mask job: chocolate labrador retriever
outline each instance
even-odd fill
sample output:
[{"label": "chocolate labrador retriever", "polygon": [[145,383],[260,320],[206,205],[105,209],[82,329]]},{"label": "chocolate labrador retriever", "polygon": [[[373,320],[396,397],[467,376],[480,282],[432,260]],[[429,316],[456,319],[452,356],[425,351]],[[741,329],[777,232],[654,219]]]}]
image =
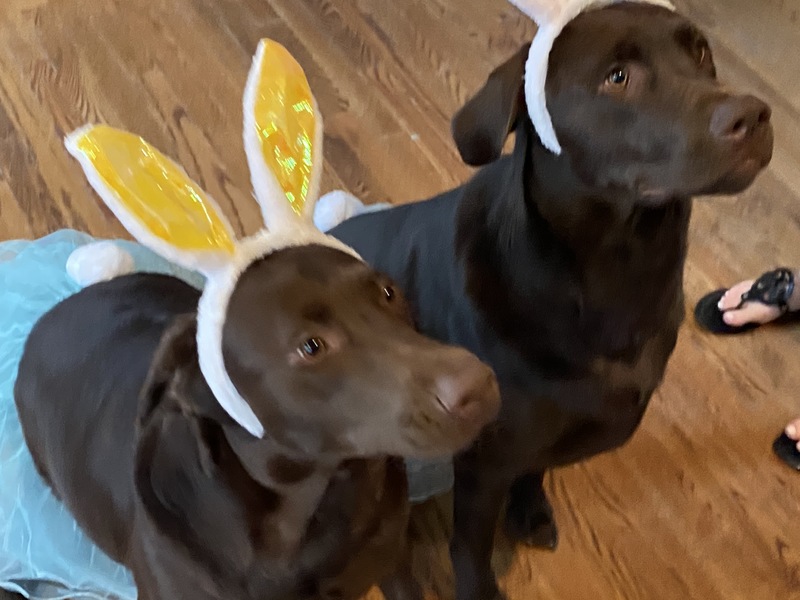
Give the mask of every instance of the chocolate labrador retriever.
[{"label": "chocolate labrador retriever", "polygon": [[[532,127],[522,91],[527,46],[492,73],[486,83],[453,119],[453,134],[464,161],[483,166],[468,183],[432,199],[354,217],[329,232],[357,250],[371,265],[391,276],[406,291],[422,333],[464,347],[492,365],[500,381],[502,404],[499,420],[455,460],[454,533],[451,543],[459,600],[487,600],[500,597],[490,565],[495,527],[506,499],[505,530],[514,540],[555,548],[558,535],[542,485],[544,471],[617,448],[631,438],[663,376],[684,315],[682,280],[692,196],[735,193],[746,189],[772,157],[771,109],[756,97],[731,93],[718,82],[707,39],[687,19],[663,8],[625,3],[585,12],[564,29],[551,52],[546,90],[547,102],[563,152],[558,156],[544,148]],[[517,132],[512,153],[501,157],[503,145],[510,132]]]},{"label": "chocolate labrador retriever", "polygon": [[197,290],[175,278],[153,274],[128,275],[88,287],[57,305],[37,323],[26,344],[14,393],[25,435],[39,472],[98,547],[133,571],[140,600],[310,600],[358,598],[377,582],[391,595],[396,573],[401,573],[409,509],[403,462],[390,456],[440,457],[463,449],[499,410],[499,391],[492,370],[469,352],[424,338],[413,329],[404,299],[387,280],[350,255],[328,247],[309,245],[280,250],[252,264],[242,275],[231,297],[223,333],[224,359],[232,381],[266,426],[263,440],[250,435],[221,409],[200,372],[196,343]]}]

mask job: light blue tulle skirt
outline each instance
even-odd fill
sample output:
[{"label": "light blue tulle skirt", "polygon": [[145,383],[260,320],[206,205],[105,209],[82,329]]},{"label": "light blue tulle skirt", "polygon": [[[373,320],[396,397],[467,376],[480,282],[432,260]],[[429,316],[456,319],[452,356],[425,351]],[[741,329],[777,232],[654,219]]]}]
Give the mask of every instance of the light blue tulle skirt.
[{"label": "light blue tulle skirt", "polygon": [[[67,274],[65,266],[70,253],[79,246],[95,241],[91,236],[71,230],[63,230],[34,241],[17,240],[0,243],[0,587],[38,600],[75,599],[104,599],[135,600],[137,596],[132,577],[128,571],[105,555],[82,534],[75,521],[65,508],[52,494],[38,475],[24,441],[13,398],[13,387],[24,343],[32,327],[46,311],[81,288]],[[198,287],[202,286],[203,280],[196,274],[182,270],[135,243],[119,241],[134,258],[137,270],[173,274]]]},{"label": "light blue tulle skirt", "polygon": [[[81,287],[67,275],[66,262],[72,251],[97,239],[77,231],[63,230],[34,241],[17,240],[0,243],[0,587],[35,600],[136,600],[136,589],[130,572],[109,558],[84,535],[71,515],[52,494],[38,475],[24,441],[13,398],[14,381],[25,341],[31,329],[41,316],[60,301],[77,292]],[[407,461],[411,501],[420,501],[449,490],[453,482],[452,465],[448,462],[429,462]],[[116,241],[134,257],[136,271],[172,274],[201,289],[204,280],[198,274],[180,269],[139,245],[128,241]]]}]

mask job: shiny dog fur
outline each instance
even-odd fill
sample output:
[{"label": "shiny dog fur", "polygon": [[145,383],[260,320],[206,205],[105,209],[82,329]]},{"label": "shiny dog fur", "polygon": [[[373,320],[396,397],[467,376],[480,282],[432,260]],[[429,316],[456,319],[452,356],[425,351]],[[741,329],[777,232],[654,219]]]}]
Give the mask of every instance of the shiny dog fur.
[{"label": "shiny dog fur", "polygon": [[395,579],[409,570],[403,556],[409,511],[403,462],[387,456],[441,457],[464,448],[497,413],[500,395],[492,371],[466,351],[429,340],[413,330],[405,302],[385,278],[347,254],[326,247],[310,246],[281,250],[251,265],[240,279],[230,301],[224,330],[223,355],[232,380],[267,429],[261,441],[244,432],[217,404],[199,369],[195,338],[198,291],[173,277],[138,273],[91,286],[58,304],[36,324],[26,344],[14,391],[26,440],[40,473],[95,543],[133,571],[140,600],[355,600],[378,582],[391,594]]},{"label": "shiny dog fur", "polygon": [[[486,83],[452,120],[458,150],[469,164],[484,165],[468,183],[432,199],[355,217],[330,232],[355,248],[371,265],[393,277],[407,294],[422,333],[470,349],[494,368],[501,386],[502,406],[498,422],[484,431],[477,444],[456,458],[454,533],[451,543],[459,600],[489,600],[500,597],[490,565],[495,527],[506,499],[505,530],[514,540],[555,548],[558,535],[542,485],[544,471],[622,446],[638,428],[652,394],[662,379],[684,315],[682,281],[692,196],[738,192],[746,188],[771,159],[773,141],[769,107],[755,97],[734,95],[718,82],[711,52],[703,35],[682,16],[650,5],[625,3],[583,13],[567,26],[554,45],[549,64],[547,101],[564,153],[554,156],[541,145],[527,115],[522,88],[527,45],[491,74]],[[512,154],[501,157],[502,147],[512,130],[517,133]]]}]

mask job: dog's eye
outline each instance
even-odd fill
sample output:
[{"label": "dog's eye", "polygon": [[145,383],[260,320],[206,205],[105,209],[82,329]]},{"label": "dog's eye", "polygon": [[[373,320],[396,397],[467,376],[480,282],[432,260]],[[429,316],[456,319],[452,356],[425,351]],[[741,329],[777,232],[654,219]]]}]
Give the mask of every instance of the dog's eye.
[{"label": "dog's eye", "polygon": [[391,302],[395,297],[395,291],[393,287],[391,286],[384,286],[383,291],[384,296],[386,300]]},{"label": "dog's eye", "polygon": [[307,340],[300,345],[297,350],[301,357],[308,359],[317,358],[325,351],[326,345],[323,339],[315,337]]},{"label": "dog's eye", "polygon": [[618,88],[622,88],[626,87],[629,81],[629,72],[624,68],[618,67],[611,70],[606,78],[606,84],[611,87]]}]

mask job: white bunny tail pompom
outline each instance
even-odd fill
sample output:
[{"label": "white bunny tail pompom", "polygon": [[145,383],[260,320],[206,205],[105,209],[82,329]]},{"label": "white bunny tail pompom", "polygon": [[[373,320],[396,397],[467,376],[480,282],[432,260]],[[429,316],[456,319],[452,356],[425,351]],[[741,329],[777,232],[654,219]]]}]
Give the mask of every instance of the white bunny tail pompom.
[{"label": "white bunny tail pompom", "polygon": [[314,212],[313,218],[315,226],[322,232],[327,232],[351,217],[361,213],[364,209],[364,204],[357,198],[348,192],[341,190],[336,190],[323,195],[317,202]]},{"label": "white bunny tail pompom", "polygon": [[133,272],[135,268],[133,257],[129,253],[110,241],[104,240],[81,246],[72,252],[67,260],[66,269],[69,275],[75,282],[84,287]]}]

